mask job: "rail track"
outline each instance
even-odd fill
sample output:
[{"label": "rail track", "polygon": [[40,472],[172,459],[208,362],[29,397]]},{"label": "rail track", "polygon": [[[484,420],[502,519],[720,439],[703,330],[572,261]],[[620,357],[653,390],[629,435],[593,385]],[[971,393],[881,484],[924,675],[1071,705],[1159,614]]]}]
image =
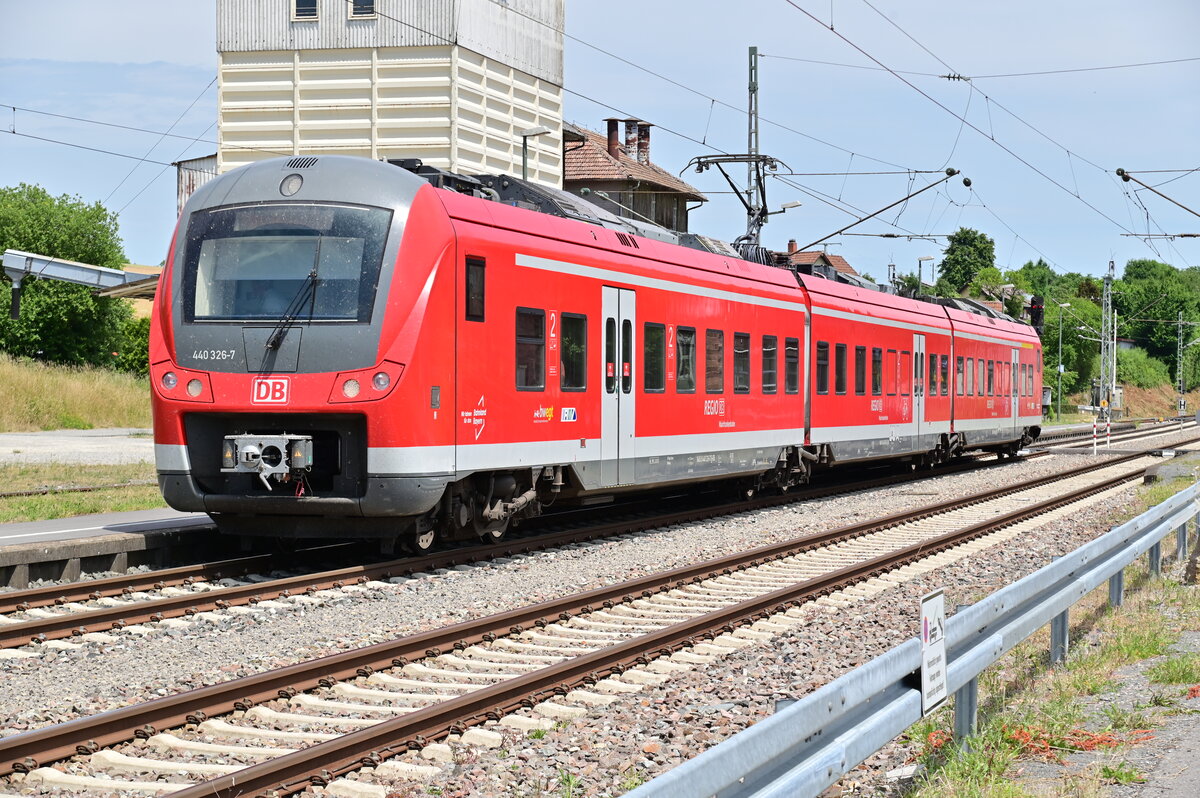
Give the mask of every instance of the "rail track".
[{"label": "rail track", "polygon": [[[303,562],[319,562],[323,556],[349,544],[333,544],[294,553],[307,559],[298,563],[278,555],[257,555],[137,574],[0,593],[0,649],[76,637],[88,641],[134,625],[188,617],[201,613],[313,593],[518,555],[676,524],[795,502],[877,488],[980,467],[979,459],[969,458],[937,469],[904,473],[834,485],[813,486],[781,496],[761,496],[732,503],[716,497],[698,507],[696,495],[641,501],[608,507],[606,514],[616,518],[597,524],[594,510],[574,510],[540,518],[526,533],[494,544],[455,548],[426,555],[325,570],[305,569]],[[304,571],[287,577],[266,578],[262,572],[280,568]],[[984,467],[998,461],[983,460]]]},{"label": "rail track", "polygon": [[[1170,434],[1177,434],[1196,427],[1195,421],[1176,418],[1163,420],[1153,419],[1139,419],[1136,425],[1132,421],[1113,424],[1111,439],[1113,443],[1124,444]],[[1039,449],[1055,448],[1084,449],[1091,446],[1093,438],[1091,429],[1081,431],[1075,430],[1053,433],[1043,433],[1036,443],[1034,448]],[[1097,432],[1097,439],[1101,448],[1107,446],[1108,438],[1105,427],[1101,425]]]},{"label": "rail track", "polygon": [[[791,614],[801,603],[867,595],[1017,534],[1013,525],[1138,478],[1156,458],[1129,456],[1058,475],[770,546],[172,696],[0,740],[0,772],[15,773],[13,787],[154,793],[174,791],[183,798],[205,795],[291,794],[313,784],[327,784],[365,765],[392,776],[413,775],[411,765],[388,763],[388,758],[457,734],[463,742],[489,745],[489,725],[539,726],[549,718],[576,715],[761,639],[796,623]],[[115,776],[131,773],[163,780],[135,781]]]}]

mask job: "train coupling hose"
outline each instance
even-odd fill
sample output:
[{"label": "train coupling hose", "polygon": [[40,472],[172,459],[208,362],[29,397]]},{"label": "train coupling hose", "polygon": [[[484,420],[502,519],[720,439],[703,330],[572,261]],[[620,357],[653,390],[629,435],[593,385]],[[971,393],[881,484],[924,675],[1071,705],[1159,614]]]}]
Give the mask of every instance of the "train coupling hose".
[{"label": "train coupling hose", "polygon": [[501,521],[521,511],[536,499],[538,490],[534,487],[517,497],[512,502],[498,503],[494,506],[484,511],[483,515],[490,521]]}]

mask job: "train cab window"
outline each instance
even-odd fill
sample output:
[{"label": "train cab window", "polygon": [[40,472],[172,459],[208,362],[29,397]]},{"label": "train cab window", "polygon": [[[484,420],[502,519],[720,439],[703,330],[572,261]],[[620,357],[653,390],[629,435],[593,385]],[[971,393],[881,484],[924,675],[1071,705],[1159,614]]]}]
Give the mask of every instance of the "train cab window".
[{"label": "train cab window", "polygon": [[938,356],[930,353],[928,363],[928,385],[927,396],[937,396],[938,373],[937,364]]},{"label": "train cab window", "polygon": [[899,362],[897,350],[887,349],[886,369],[887,385],[887,396],[896,396],[897,390],[899,371]]},{"label": "train cab window", "polygon": [[961,355],[956,358],[956,395],[963,397],[965,388],[964,369],[964,359]]},{"label": "train cab window", "polygon": [[706,333],[706,350],[705,354],[706,360],[705,374],[706,382],[706,392],[718,394],[724,392],[724,384],[723,371],[724,335],[723,331],[708,329]]},{"label": "train cab window", "polygon": [[898,382],[900,386],[900,392],[902,396],[910,396],[910,385],[913,374],[911,358],[911,353],[908,351],[902,351],[899,363],[898,374]]},{"label": "train cab window", "polygon": [[840,343],[835,346],[835,393],[838,395],[845,395],[847,391],[847,344]]},{"label": "train cab window", "polygon": [[883,392],[883,350],[880,348],[872,348],[872,396],[881,396]]},{"label": "train cab window", "polygon": [[795,338],[785,338],[785,391],[789,394],[797,394],[799,390],[799,340]]},{"label": "train cab window", "polygon": [[993,360],[987,360],[987,395],[992,396],[996,395],[995,388],[995,365]]},{"label": "train cab window", "polygon": [[610,318],[606,320],[605,333],[605,392],[611,394],[615,392],[617,383],[616,370],[616,354],[617,340],[615,319]]},{"label": "train cab window", "polygon": [[465,319],[472,321],[484,321],[485,273],[485,260],[478,258],[467,257],[466,261],[465,290]]},{"label": "train cab window", "polygon": [[516,308],[516,386],[518,390],[544,390],[545,320],[545,311],[525,308]]},{"label": "train cab window", "polygon": [[855,395],[861,396],[865,395],[866,387],[866,346],[856,346],[855,353]]},{"label": "train cab window", "polygon": [[816,351],[816,394],[828,394],[829,388],[829,346],[828,342],[818,341]]},{"label": "train cab window", "polygon": [[750,353],[750,333],[735,333],[733,338],[734,344],[733,364],[734,368],[734,393],[748,393],[750,389],[751,376]]},{"label": "train cab window", "polygon": [[[949,357],[946,355],[940,355],[941,387],[941,396],[949,396]],[[961,357],[959,360],[960,371],[961,369]]]},{"label": "train cab window", "polygon": [[774,394],[777,390],[777,336],[763,336],[762,341],[762,390],[764,394]]},{"label": "train cab window", "polygon": [[585,391],[587,384],[586,364],[587,360],[587,316],[571,313],[562,313],[561,319],[560,362],[560,388],[564,391]]},{"label": "train cab window", "polygon": [[694,328],[686,327],[678,327],[676,333],[677,348],[676,357],[676,392],[681,393],[694,393],[696,388],[695,375],[696,345],[696,332]]},{"label": "train cab window", "polygon": [[656,323],[645,323],[643,331],[643,391],[650,393],[660,393],[665,391],[665,372],[666,366],[665,325]]},{"label": "train cab window", "polygon": [[622,321],[622,334],[621,392],[627,394],[631,393],[633,381],[633,331],[632,322],[627,319]]},{"label": "train cab window", "polygon": [[966,365],[967,376],[966,393],[967,396],[975,396],[975,362],[974,358],[967,358]]}]

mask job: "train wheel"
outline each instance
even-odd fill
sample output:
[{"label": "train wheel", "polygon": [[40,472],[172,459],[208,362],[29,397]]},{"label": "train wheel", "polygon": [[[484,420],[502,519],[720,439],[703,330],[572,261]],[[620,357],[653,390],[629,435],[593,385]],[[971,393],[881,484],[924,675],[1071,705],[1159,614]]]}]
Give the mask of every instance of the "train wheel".
[{"label": "train wheel", "polygon": [[510,518],[506,518],[500,521],[486,521],[477,515],[473,519],[475,528],[475,532],[482,542],[487,543],[497,542],[503,538],[509,525]]}]

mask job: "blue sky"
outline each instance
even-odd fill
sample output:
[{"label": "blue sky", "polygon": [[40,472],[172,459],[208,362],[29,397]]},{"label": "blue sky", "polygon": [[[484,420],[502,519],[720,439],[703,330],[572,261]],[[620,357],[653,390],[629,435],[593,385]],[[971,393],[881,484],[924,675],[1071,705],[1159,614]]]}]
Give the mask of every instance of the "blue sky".
[{"label": "blue sky", "polygon": [[[566,119],[600,130],[604,116],[633,114],[653,123],[652,158],[676,173],[696,154],[745,151],[746,127],[745,107],[747,46],[760,47],[761,147],[799,173],[959,169],[974,182],[969,191],[957,179],[854,229],[863,233],[944,234],[968,225],[995,238],[998,266],[1011,269],[1042,255],[1060,271],[1102,272],[1109,259],[1156,257],[1179,266],[1200,265],[1200,239],[1142,241],[1123,232],[1200,233],[1200,219],[1113,176],[1112,171],[1198,168],[1200,60],[1144,67],[1003,78],[988,75],[1107,66],[1199,57],[1200,4],[1184,0],[1150,2],[1013,0],[991,4],[885,0],[669,0],[625,6],[594,0],[568,0],[567,33],[585,42],[566,40]],[[0,56],[0,104],[152,130],[149,134],[0,108],[0,186],[29,182],[118,208],[128,258],[137,263],[161,262],[175,221],[174,172],[160,165],[28,138],[38,136],[164,163],[213,152],[215,135],[215,0],[63,0],[53,5],[0,0],[0,27],[8,34]],[[801,201],[803,206],[771,219],[763,243],[781,249],[791,237],[804,245],[904,196],[931,178],[894,175],[802,176],[768,182],[770,205]],[[830,239],[830,250],[880,279],[891,261],[903,272],[913,270],[920,256],[940,256],[944,240],[843,236]],[[683,175],[714,200],[693,216],[692,228],[731,240],[744,229],[744,215],[718,174]],[[1144,175],[1165,193],[1200,210],[1200,173]],[[875,66],[865,53],[894,69],[935,75],[902,75],[911,86]],[[650,71],[637,70],[586,45],[611,52]],[[202,141],[159,137],[174,124],[172,132]],[[985,132],[973,131],[934,100]],[[939,79],[952,71],[973,81]]]}]

